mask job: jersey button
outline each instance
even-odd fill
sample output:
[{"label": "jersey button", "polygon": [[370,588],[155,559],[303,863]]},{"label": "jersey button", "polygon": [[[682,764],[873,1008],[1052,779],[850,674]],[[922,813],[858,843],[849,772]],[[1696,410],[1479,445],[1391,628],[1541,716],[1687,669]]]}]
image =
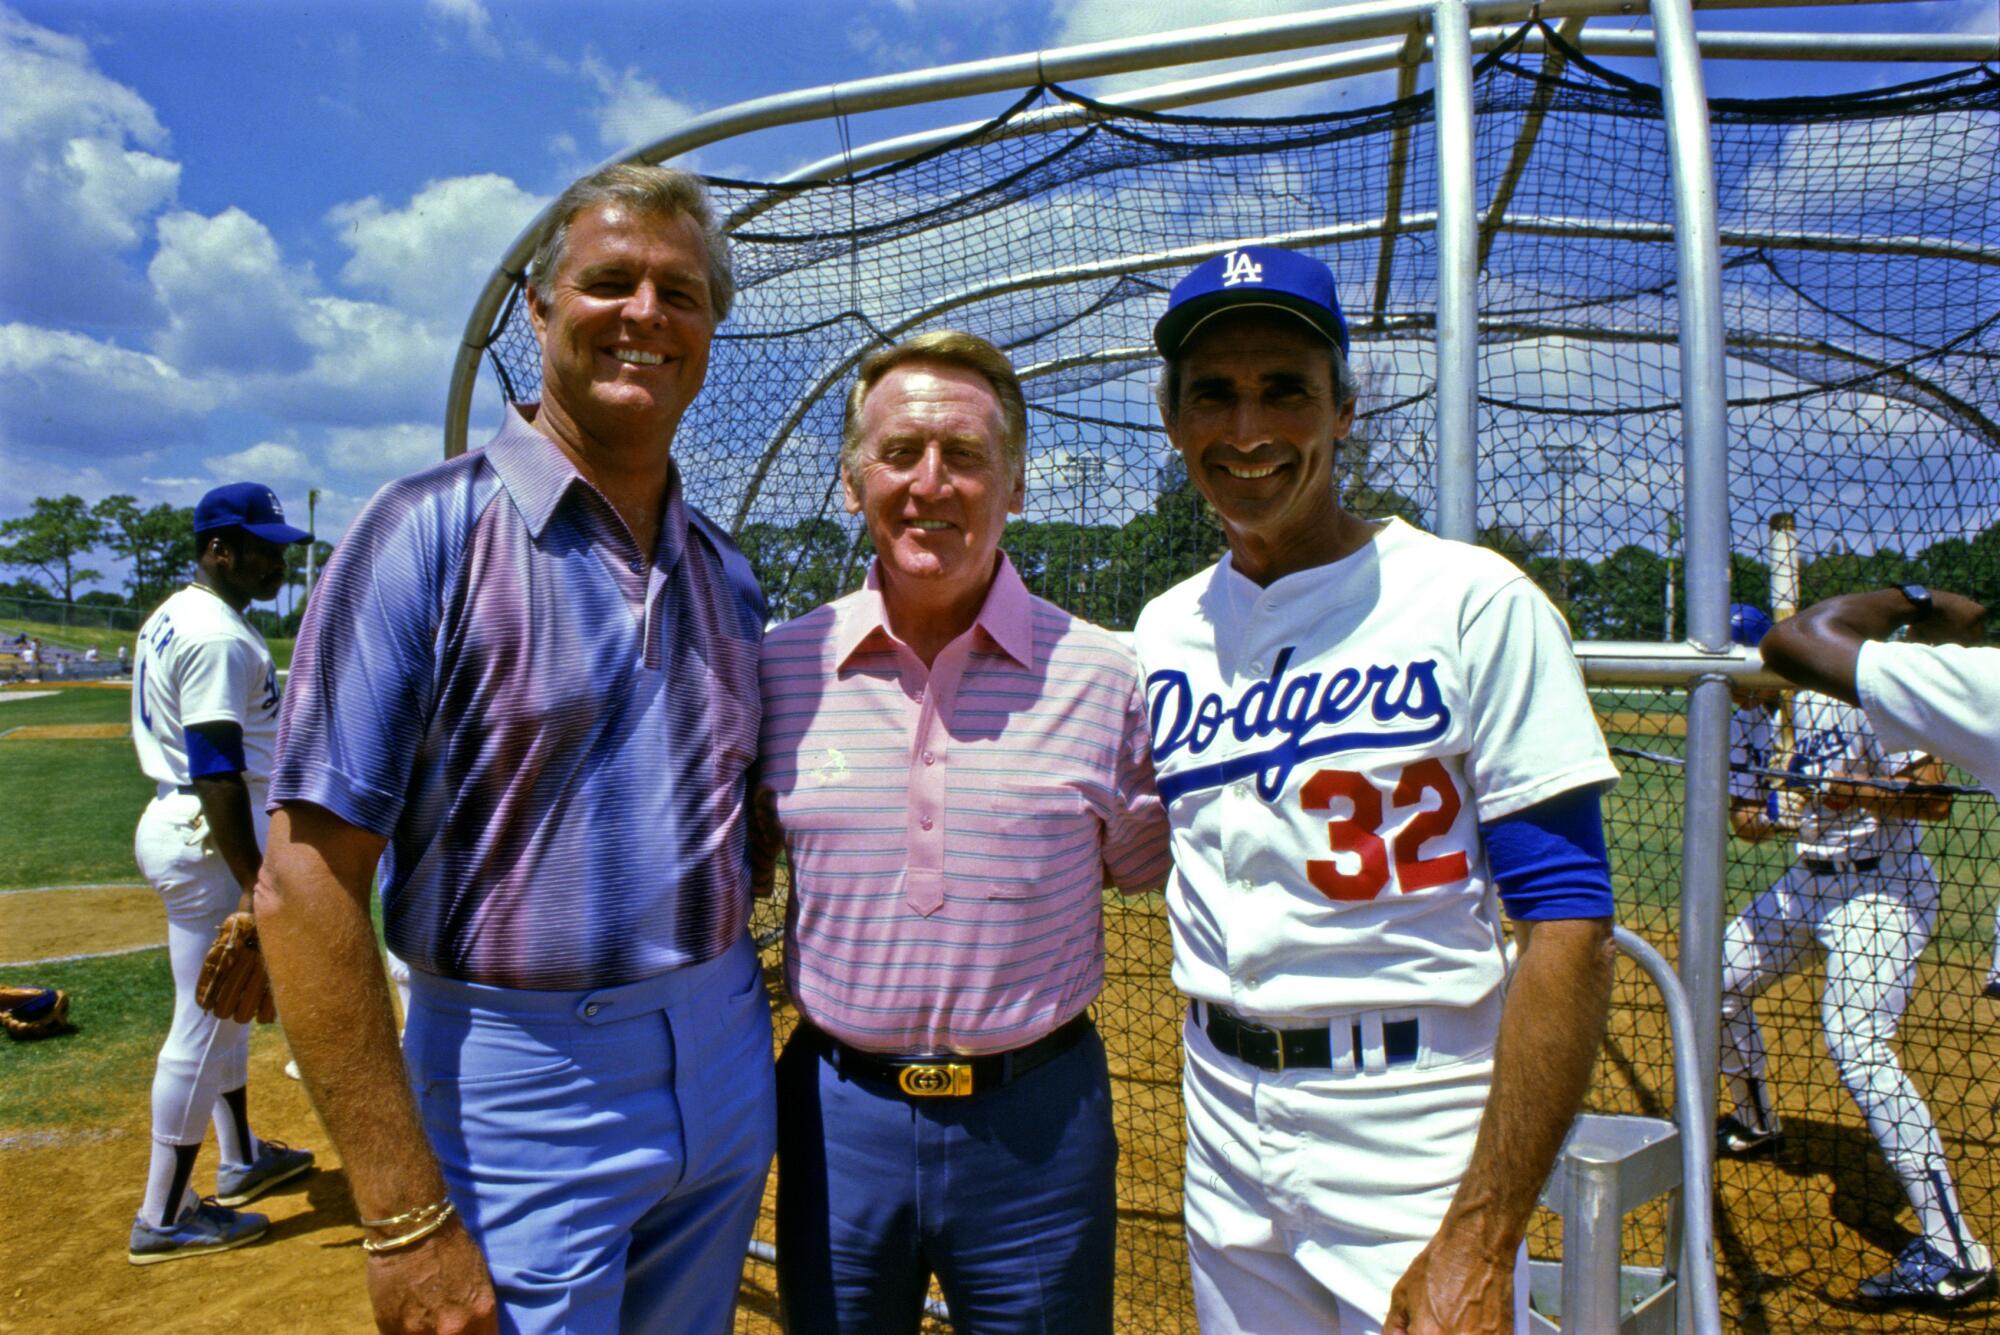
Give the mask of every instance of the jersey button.
[{"label": "jersey button", "polygon": [[1265,670],[1265,664],[1261,661],[1256,661],[1251,664],[1252,671],[1261,675]]},{"label": "jersey button", "polygon": [[935,763],[935,758],[932,752],[926,750],[922,755],[922,762],[928,766]]},{"label": "jersey button", "polygon": [[631,570],[635,573],[644,573],[645,565],[643,559],[637,558],[633,558],[629,564]]},{"label": "jersey button", "polygon": [[927,816],[920,818],[920,827],[927,832],[933,828],[933,819]]},{"label": "jersey button", "polygon": [[1234,787],[1234,794],[1240,798],[1248,798],[1250,795],[1250,786],[1246,783],[1237,783]]},{"label": "jersey button", "polygon": [[587,1017],[594,1017],[600,1012],[601,1008],[599,1004],[592,1003],[585,1006],[583,1014]]}]

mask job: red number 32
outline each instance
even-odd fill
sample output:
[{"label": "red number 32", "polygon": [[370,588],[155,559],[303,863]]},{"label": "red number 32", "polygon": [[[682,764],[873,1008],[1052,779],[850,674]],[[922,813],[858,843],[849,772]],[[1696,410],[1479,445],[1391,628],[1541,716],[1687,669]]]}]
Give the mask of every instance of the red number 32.
[{"label": "red number 32", "polygon": [[1461,851],[1427,859],[1420,855],[1424,842],[1449,832],[1461,810],[1462,801],[1443,764],[1433,757],[1406,766],[1389,800],[1397,809],[1421,805],[1426,790],[1439,796],[1437,808],[1416,811],[1387,847],[1380,835],[1384,814],[1382,794],[1361,773],[1321,769],[1301,787],[1301,803],[1307,811],[1329,810],[1337,799],[1351,806],[1351,815],[1328,819],[1328,841],[1333,852],[1353,854],[1360,864],[1354,872],[1342,872],[1333,859],[1312,859],[1305,864],[1310,881],[1331,899],[1346,902],[1370,901],[1379,895],[1389,881],[1388,853],[1393,850],[1400,889],[1406,893],[1451,883],[1470,875],[1466,855]]}]

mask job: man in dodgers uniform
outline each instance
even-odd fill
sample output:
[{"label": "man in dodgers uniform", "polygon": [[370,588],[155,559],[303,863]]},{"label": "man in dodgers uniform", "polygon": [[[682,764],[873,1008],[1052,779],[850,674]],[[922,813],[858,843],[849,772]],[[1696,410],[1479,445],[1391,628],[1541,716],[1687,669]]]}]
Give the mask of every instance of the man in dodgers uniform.
[{"label": "man in dodgers uniform", "polygon": [[[1941,782],[1937,755],[1971,769],[1989,789],[2000,779],[2000,690],[1995,684],[2000,651],[1971,647],[1984,633],[1984,609],[1972,600],[1913,585],[1826,600],[1781,624],[1761,641],[1766,664],[1809,689],[1795,697],[1797,750],[1792,768],[1814,783],[1799,824],[1797,864],[1730,927],[1725,946],[1725,1067],[1738,1107],[1718,1128],[1723,1152],[1755,1152],[1773,1143],[1780,1129],[1762,1087],[1763,1050],[1747,999],[1790,966],[1809,933],[1828,954],[1823,1020],[1836,1064],[1913,1206],[1920,1231],[1886,1271],[1861,1283],[1863,1296],[1893,1302],[1952,1304],[1982,1296],[1996,1287],[1991,1255],[1964,1218],[1934,1121],[1891,1046],[1935,918],[1940,885],[1921,849],[1920,821],[1942,820],[1950,810],[1950,795],[1897,792],[1898,784]],[[1878,639],[1905,625],[1920,643],[1884,644]],[[1891,783],[1853,784],[1852,778],[1890,779]]]},{"label": "man in dodgers uniform", "polygon": [[[1922,750],[1971,772],[1990,793],[2000,793],[2000,650],[1985,645],[1987,609],[1970,597],[1911,584],[1889,589],[1836,597],[1822,602],[1781,623],[1766,652],[1766,662],[1788,677],[1864,709],[1886,746]],[[1994,956],[1981,993],[2000,1000],[2000,906],[1996,906]],[[1906,626],[1908,642],[1884,643],[1884,636]]]},{"label": "man in dodgers uniform", "polygon": [[[210,490],[195,509],[194,529],[199,549],[194,581],[162,603],[139,631],[131,729],[142,770],[158,786],[136,829],[135,860],[166,906],[175,997],[173,1020],[158,1058],[152,1089],[152,1148],[144,1199],[131,1230],[128,1258],[137,1265],[231,1249],[261,1237],[269,1222],[264,1215],[233,1209],[312,1168],[312,1153],[259,1139],[249,1130],[247,1108],[248,1026],[208,1013],[194,999],[204,957],[228,915],[249,911],[267,826],[264,804],[281,699],[276,671],[262,635],[243,615],[252,601],[276,597],[285,575],[284,547],[310,536],[286,523],[274,492],[256,483],[239,483]],[[187,1186],[210,1120],[220,1149],[215,1198],[198,1202]]]},{"label": "man in dodgers uniform", "polygon": [[[747,561],[722,531],[688,504],[673,453],[678,425],[703,385],[712,336],[734,293],[726,242],[697,179],[653,166],[615,165],[576,182],[558,199],[529,271],[528,309],[542,345],[542,402],[512,408],[487,446],[388,485],[364,508],[329,561],[302,628],[284,708],[268,869],[257,894],[265,946],[304,1081],[345,1162],[364,1227],[370,1297],[385,1330],[726,1332],[776,1136],[769,1000],[747,929],[750,904],[744,797],[759,726],[758,656],[765,606]],[[401,1052],[367,910],[379,858],[387,942],[410,966],[410,1005]]]},{"label": "man in dodgers uniform", "polygon": [[[1247,246],[1202,264],[1176,286],[1154,336],[1166,363],[1159,396],[1168,434],[1229,538],[1224,559],[1149,604],[1135,631],[1149,698],[1157,781],[1173,827],[1176,869],[1168,888],[1177,986],[1193,999],[1186,1028],[1187,1221],[1197,1312],[1206,1331],[1474,1332],[1523,1328],[1526,1223],[1586,1087],[1609,1003],[1611,898],[1597,794],[1616,779],[1557,612],[1514,566],[1488,551],[1348,514],[1336,496],[1336,452],[1355,415],[1347,331],[1326,266],[1283,250]],[[1521,947],[1510,978],[1503,904]]]}]

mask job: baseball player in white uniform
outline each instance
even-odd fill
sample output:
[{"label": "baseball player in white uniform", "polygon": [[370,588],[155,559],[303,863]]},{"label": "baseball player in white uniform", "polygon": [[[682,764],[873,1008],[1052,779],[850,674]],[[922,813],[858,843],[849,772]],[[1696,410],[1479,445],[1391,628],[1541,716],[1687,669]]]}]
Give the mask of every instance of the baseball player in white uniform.
[{"label": "baseball player in white uniform", "polygon": [[[132,730],[141,768],[158,786],[137,827],[134,857],[166,907],[175,999],[173,1022],[158,1058],[152,1090],[152,1151],[144,1199],[132,1226],[128,1260],[149,1264],[239,1247],[264,1234],[267,1217],[235,1208],[312,1168],[312,1152],[257,1138],[249,1129],[247,1109],[248,1026],[209,1014],[194,999],[204,958],[225,917],[249,910],[267,825],[265,791],[277,729],[280,684],[263,636],[243,615],[251,601],[276,596],[285,574],[284,547],[309,535],[286,524],[275,494],[259,484],[237,483],[210,491],[195,509],[198,566],[192,583],[160,604],[139,633],[132,697]],[[216,1195],[199,1201],[188,1185],[207,1124],[213,1120],[219,1151]]]},{"label": "baseball player in white uniform", "polygon": [[[1168,887],[1176,985],[1192,999],[1185,1030],[1186,1219],[1198,1317],[1205,1331],[1475,1332],[1526,1329],[1525,1225],[1587,1085],[1609,1001],[1611,896],[1597,795],[1616,778],[1557,612],[1519,570],[1492,552],[1346,513],[1336,492],[1336,451],[1355,414],[1347,331],[1326,265],[1281,249],[1245,246],[1202,264],[1176,286],[1154,338],[1167,363],[1159,397],[1168,433],[1230,542],[1224,559],[1150,603],[1136,625],[1161,796],[1169,803],[1176,868]],[[1503,904],[1521,947],[1510,976]]]},{"label": "baseball player in white uniform", "polygon": [[[1921,849],[1918,821],[1943,819],[1950,796],[1835,783],[1817,789],[1799,824],[1799,862],[1731,928],[1726,948],[1725,989],[1736,983],[1752,996],[1766,969],[1781,967],[1811,931],[1828,953],[1828,983],[1823,1015],[1830,1046],[1843,1076],[1913,1205],[1919,1233],[1884,1272],[1861,1283],[1862,1295],[1883,1301],[1947,1305],[1993,1293],[1996,1283],[1989,1247],[1970,1233],[1928,1108],[1901,1069],[1891,1044],[1933,922],[1940,887]],[[1935,756],[1968,768],[1991,790],[2000,774],[2000,651],[1973,647],[1984,635],[1985,608],[1969,599],[1912,585],[1827,600],[1779,624],[1761,643],[1769,667],[1810,689],[1794,702],[1824,740],[1798,763],[1802,774],[1888,775],[1897,780],[1933,784],[1944,778]],[[1727,1151],[1733,1131],[1753,1151],[1778,1130],[1774,1119],[1760,1123],[1762,1055],[1752,1019],[1725,1032],[1758,1045],[1735,1058],[1748,1077],[1731,1078],[1738,1111],[1719,1126],[1719,1146]],[[1780,962],[1764,958],[1762,923],[1795,922],[1782,941]],[[1905,625],[1917,643],[1885,644],[1879,638]],[[1810,876],[1808,858],[1830,860],[1837,870]]]}]

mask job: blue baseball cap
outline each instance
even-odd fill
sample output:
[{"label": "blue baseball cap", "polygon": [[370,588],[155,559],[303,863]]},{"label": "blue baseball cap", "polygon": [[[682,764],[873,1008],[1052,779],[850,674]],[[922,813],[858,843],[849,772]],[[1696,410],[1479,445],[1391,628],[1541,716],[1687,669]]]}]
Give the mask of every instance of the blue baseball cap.
[{"label": "blue baseball cap", "polygon": [[282,507],[274,492],[261,484],[240,482],[216,488],[207,493],[196,506],[193,529],[195,534],[231,527],[241,527],[254,536],[278,544],[304,543],[310,540],[312,534],[285,523]]},{"label": "blue baseball cap", "polygon": [[1732,603],[1730,607],[1730,638],[1734,643],[1754,649],[1772,629],[1774,624],[1770,616],[1757,606],[1745,603]]},{"label": "blue baseball cap", "polygon": [[1292,314],[1314,327],[1338,349],[1344,359],[1349,355],[1349,331],[1337,297],[1332,270],[1318,259],[1277,247],[1252,245],[1239,247],[1202,263],[1177,283],[1169,297],[1168,309],[1154,327],[1154,344],[1163,357],[1173,358],[1200,325],[1220,313],[1238,308],[1262,306]]}]

